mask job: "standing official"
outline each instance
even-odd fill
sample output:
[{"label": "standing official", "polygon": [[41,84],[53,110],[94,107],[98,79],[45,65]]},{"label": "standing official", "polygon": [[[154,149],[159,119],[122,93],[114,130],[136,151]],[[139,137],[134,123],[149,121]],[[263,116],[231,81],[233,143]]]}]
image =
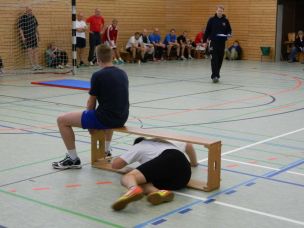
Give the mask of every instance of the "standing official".
[{"label": "standing official", "polygon": [[224,57],[225,43],[225,42],[229,36],[230,38],[232,32],[229,21],[223,13],[224,12],[224,8],[222,5],[218,5],[220,6],[217,6],[216,14],[208,20],[208,21],[203,40],[204,45],[205,49],[207,46],[207,42],[206,44],[207,39],[210,40],[210,50],[212,57],[211,61],[212,73],[211,78],[213,82],[213,83],[217,83],[219,81],[220,75],[220,71]]},{"label": "standing official", "polygon": [[96,45],[97,47],[100,43],[101,45],[101,36],[103,32],[104,23],[104,19],[101,15],[101,11],[99,9],[95,9],[95,14],[86,19],[86,23],[90,24],[89,37],[89,44],[90,46],[88,60],[90,64],[90,65],[94,65],[96,62],[95,51]]},{"label": "standing official", "polygon": [[38,47],[39,37],[38,26],[38,22],[32,11],[32,8],[29,6],[27,6],[24,13],[20,16],[18,20],[18,24],[17,24],[23,44],[24,48],[27,50],[30,62],[32,66],[32,70],[42,70],[42,68],[38,63]]}]

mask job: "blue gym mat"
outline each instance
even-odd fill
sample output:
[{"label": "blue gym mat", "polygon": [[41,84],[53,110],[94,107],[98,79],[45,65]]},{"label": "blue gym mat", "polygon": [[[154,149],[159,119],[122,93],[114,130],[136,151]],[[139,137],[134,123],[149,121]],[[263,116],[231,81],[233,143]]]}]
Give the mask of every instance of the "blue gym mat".
[{"label": "blue gym mat", "polygon": [[61,80],[45,81],[35,82],[31,82],[31,84],[47,86],[57,87],[74,89],[83,90],[89,90],[90,88],[90,82],[88,81],[77,80],[71,79],[63,79]]}]

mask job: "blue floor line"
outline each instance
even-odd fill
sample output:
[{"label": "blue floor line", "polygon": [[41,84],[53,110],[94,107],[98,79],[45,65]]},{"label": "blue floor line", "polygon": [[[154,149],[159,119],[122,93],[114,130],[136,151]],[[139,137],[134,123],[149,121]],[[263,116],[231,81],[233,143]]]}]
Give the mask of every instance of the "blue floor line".
[{"label": "blue floor line", "polygon": [[203,202],[202,200],[197,200],[191,203],[176,209],[172,211],[155,218],[142,223],[134,226],[134,228],[139,228],[144,227],[149,224],[156,221],[160,220],[167,216],[189,208],[192,206]]},{"label": "blue floor line", "polygon": [[[239,174],[249,176],[258,178],[263,179],[264,179],[277,182],[282,183],[288,184],[301,187],[304,187],[304,184],[300,184],[292,182],[281,180],[271,178],[253,174],[239,171],[233,170],[222,168],[221,167],[221,171],[225,171]],[[199,166],[209,167],[207,165],[199,164]],[[245,186],[248,186],[253,185],[250,183]]]},{"label": "blue floor line", "polygon": [[141,228],[146,226],[150,224],[155,221],[159,220],[170,215],[174,214],[179,211],[184,210],[192,206],[202,203],[211,203],[215,201],[214,197],[236,189],[242,186],[253,182],[259,179],[263,179],[269,177],[267,176],[276,175],[285,172],[300,165],[304,162],[304,159],[300,159],[283,167],[279,170],[274,172],[275,171],[268,172],[262,176],[258,176],[249,180],[236,185],[222,191],[220,191],[216,193],[209,196],[206,201],[199,200],[192,203],[179,208],[169,212],[156,218],[150,220],[135,226],[137,228]]}]

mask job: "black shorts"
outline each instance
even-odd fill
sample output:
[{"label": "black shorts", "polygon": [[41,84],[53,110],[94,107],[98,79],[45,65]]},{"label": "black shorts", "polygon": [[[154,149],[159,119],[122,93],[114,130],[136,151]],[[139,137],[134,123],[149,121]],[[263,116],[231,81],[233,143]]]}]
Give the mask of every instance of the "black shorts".
[{"label": "black shorts", "polygon": [[76,37],[76,47],[79,48],[85,48],[86,46],[86,39],[81,37]]},{"label": "black shorts", "polygon": [[169,149],[164,151],[157,157],[141,165],[137,168],[145,177],[147,182],[153,184],[156,188],[160,189],[173,190],[177,190],[186,187],[191,177],[191,167],[189,162],[184,154],[180,151],[173,149]]},{"label": "black shorts", "polygon": [[125,50],[128,52],[132,54],[132,52],[131,47],[129,47]]},{"label": "black shorts", "polygon": [[27,37],[25,36],[24,48],[26,49],[31,48],[36,48],[38,47],[38,43],[36,35],[32,35],[34,36],[29,36]]}]

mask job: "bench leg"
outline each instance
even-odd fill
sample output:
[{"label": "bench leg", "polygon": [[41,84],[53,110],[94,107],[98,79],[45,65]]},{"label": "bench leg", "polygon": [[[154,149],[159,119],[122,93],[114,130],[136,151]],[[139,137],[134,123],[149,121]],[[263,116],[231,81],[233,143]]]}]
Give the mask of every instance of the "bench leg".
[{"label": "bench leg", "polygon": [[207,182],[194,179],[191,179],[187,185],[187,187],[202,191],[209,192],[218,189],[220,186],[220,181],[221,161],[221,142],[220,142],[213,144],[208,147],[208,171]]},{"label": "bench leg", "polygon": [[105,150],[105,131],[101,130],[97,131],[95,131],[91,136],[91,165],[95,168],[97,168],[105,170],[119,173],[124,174],[127,172],[123,169],[119,170],[113,169],[111,163],[111,159],[106,159]]},{"label": "bench leg", "polygon": [[95,131],[91,136],[91,161],[92,165],[100,159],[104,159],[105,157],[105,136],[104,131]]},{"label": "bench leg", "polygon": [[205,187],[205,191],[212,191],[219,188],[220,186],[220,182],[221,162],[221,143],[219,142],[209,146],[208,157],[208,171],[207,186]]}]

